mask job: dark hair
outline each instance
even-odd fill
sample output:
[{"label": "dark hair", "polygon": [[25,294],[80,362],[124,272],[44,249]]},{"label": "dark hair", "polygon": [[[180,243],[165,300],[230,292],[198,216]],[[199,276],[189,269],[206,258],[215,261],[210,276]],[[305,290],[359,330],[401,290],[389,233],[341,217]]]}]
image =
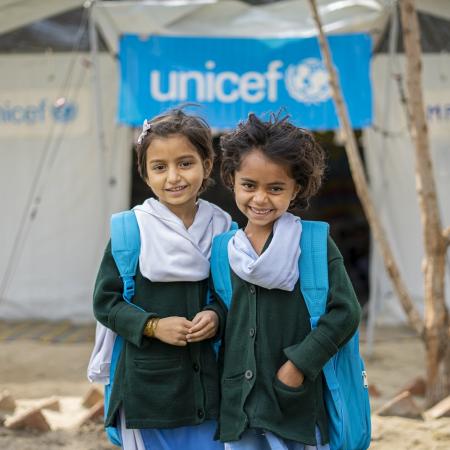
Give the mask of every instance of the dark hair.
[{"label": "dark hair", "polygon": [[280,119],[280,114],[271,114],[268,121],[262,121],[254,114],[250,114],[247,120],[239,123],[236,129],[222,136],[220,142],[223,151],[221,169],[221,177],[226,186],[232,189],[234,182],[235,172],[239,170],[242,159],[249,152],[256,149],[261,151],[266,157],[275,162],[286,166],[290,172],[290,174],[301,188],[289,207],[297,206],[303,209],[308,207],[310,198],[319,190],[325,168],[325,155],[323,150],[308,131],[295,126],[289,122],[289,115]]},{"label": "dark hair", "polygon": [[[187,138],[191,144],[195,147],[202,161],[209,159],[214,162],[214,154],[211,129],[205,120],[199,116],[187,114],[184,112],[182,107],[172,109],[158,116],[147,122],[147,131],[142,133],[136,147],[138,171],[142,179],[146,182],[148,177],[147,170],[147,151],[149,146],[154,138],[166,138],[175,135],[181,135]],[[204,191],[206,188],[212,184],[212,180],[208,178],[203,181],[200,192]]]}]

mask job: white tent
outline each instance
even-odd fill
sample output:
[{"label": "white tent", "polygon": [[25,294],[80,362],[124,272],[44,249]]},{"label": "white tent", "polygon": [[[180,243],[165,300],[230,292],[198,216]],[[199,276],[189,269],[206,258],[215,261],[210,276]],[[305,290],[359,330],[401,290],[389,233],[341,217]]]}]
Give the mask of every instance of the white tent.
[{"label": "white tent", "polygon": [[[424,283],[421,267],[424,254],[422,227],[415,183],[415,150],[409,134],[404,105],[402,103],[397,77],[405,77],[405,60],[403,55],[394,55],[380,54],[375,56],[372,67],[374,95],[374,126],[364,131],[365,153],[372,190],[378,212],[385,227],[403,279],[419,311],[423,313],[424,307],[423,303]],[[448,53],[428,53],[423,56],[423,88],[425,104],[427,114],[432,157],[442,223],[443,227],[450,226],[450,78],[450,58]],[[386,273],[379,251],[375,247],[370,260],[370,277],[371,285],[370,306],[372,317],[383,323],[391,323],[406,322],[406,317],[393,289],[392,284]],[[446,282],[447,303],[450,307],[450,260],[447,259]]]},{"label": "white tent", "polygon": [[[95,275],[107,238],[109,213],[128,207],[131,157],[130,148],[131,130],[115,125],[117,80],[115,59],[109,53],[101,52],[96,59],[101,89],[101,97],[95,96],[96,86],[92,61],[86,50],[24,52],[16,41],[17,51],[0,53],[0,185],[2,214],[0,238],[1,255],[0,260],[0,317],[15,319],[34,318],[54,320],[67,319],[78,321],[92,321],[91,293]],[[77,1],[40,2],[39,6],[25,8],[25,2],[11,2],[0,7],[0,29],[11,31],[10,22],[16,26],[26,25],[25,20],[35,21],[81,4]],[[104,130],[104,139],[99,139],[96,128],[99,120]],[[52,27],[42,27],[42,35],[53,33]],[[88,25],[85,17],[82,25]]]},{"label": "white tent", "polygon": [[[89,63],[86,52],[45,52],[29,54],[21,52],[0,54],[0,188],[3,211],[0,236],[2,252],[0,258],[0,318],[34,318],[91,320],[91,293],[97,266],[107,239],[109,213],[128,207],[132,132],[115,124],[118,73],[114,56],[117,52],[118,37],[123,33],[233,36],[300,37],[313,36],[315,31],[306,0],[287,0],[256,6],[243,1],[230,0],[152,1],[98,1],[94,3],[93,17],[110,53],[99,52],[97,65]],[[365,134],[367,163],[377,201],[385,224],[399,251],[402,272],[417,302],[421,304],[422,288],[420,276],[421,243],[419,219],[413,186],[412,157],[407,134],[403,133],[399,153],[392,148],[387,159],[385,152],[391,141],[380,141],[378,132],[369,130]],[[368,31],[378,43],[392,11],[392,2],[388,0],[320,0],[319,4],[326,31],[332,33]],[[51,0],[44,2],[23,2],[19,0],[3,0],[0,4],[0,37],[30,23],[81,6],[84,2],[76,0]],[[400,117],[398,98],[391,92],[389,106],[385,105],[387,68],[376,59],[373,68],[375,123],[379,125],[385,111],[389,110],[393,121]],[[375,252],[372,257],[373,287],[381,299],[377,307],[381,314],[384,304],[394,304],[382,266]],[[450,4],[445,0],[421,0],[417,2],[420,11],[450,19]],[[393,188],[401,183],[402,189],[381,190],[380,160]],[[16,124],[1,117],[13,117],[14,106],[21,106],[20,114],[33,123]],[[444,185],[440,189],[444,223],[449,224],[449,209]],[[448,127],[442,126],[440,142],[448,141]],[[410,204],[408,215],[399,214],[399,205]],[[449,167],[448,160],[437,159],[440,170]],[[398,312],[383,315],[402,321],[402,314]],[[396,124],[388,129],[394,134],[405,129]],[[403,168],[401,174],[386,171],[394,166]],[[443,158],[445,146],[433,152]],[[448,53],[441,57],[448,63]],[[396,226],[399,217],[405,222]],[[406,233],[404,223],[411,225]]]}]

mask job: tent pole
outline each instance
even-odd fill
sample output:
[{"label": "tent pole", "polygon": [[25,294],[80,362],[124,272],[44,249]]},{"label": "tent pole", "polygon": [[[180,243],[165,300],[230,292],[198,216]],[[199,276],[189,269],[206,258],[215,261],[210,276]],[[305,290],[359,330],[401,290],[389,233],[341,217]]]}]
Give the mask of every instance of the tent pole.
[{"label": "tent pole", "polygon": [[109,201],[107,175],[107,166],[106,162],[107,156],[107,146],[105,141],[104,124],[102,109],[102,102],[100,76],[99,60],[98,55],[98,36],[95,21],[95,0],[93,0],[87,5],[90,9],[89,20],[89,30],[90,52],[92,68],[92,79],[93,103],[95,118],[95,126],[97,150],[96,152],[97,158],[99,183],[101,198],[101,203],[100,207],[102,211],[102,215],[104,222],[106,228],[109,214]]}]

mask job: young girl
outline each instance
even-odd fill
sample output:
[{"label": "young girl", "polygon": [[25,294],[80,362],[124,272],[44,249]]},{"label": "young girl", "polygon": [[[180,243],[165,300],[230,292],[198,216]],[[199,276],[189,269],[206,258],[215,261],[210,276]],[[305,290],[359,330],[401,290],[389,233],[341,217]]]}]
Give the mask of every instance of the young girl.
[{"label": "young girl", "polygon": [[123,285],[111,253],[111,242],[107,246],[96,281],[94,295],[94,313],[99,322],[122,337],[125,343],[118,362],[105,426],[120,425],[122,445],[125,450],[211,449],[218,450],[224,446],[213,440],[219,408],[219,382],[215,355],[210,340],[217,334],[218,320],[214,303],[206,305],[211,243],[214,236],[230,229],[231,217],[215,205],[198,199],[198,195],[206,188],[213,163],[212,137],[209,126],[199,117],[185,114],[182,110],[173,110],[145,123],[137,144],[137,156],[139,173],[158,199],[149,199],[134,209],[139,229],[141,244],[133,301],[142,311],[122,299]]},{"label": "young girl", "polygon": [[300,219],[286,211],[293,206],[306,207],[310,198],[319,189],[324,168],[324,153],[309,133],[291,124],[287,119],[272,118],[264,123],[254,115],[250,115],[247,121],[239,124],[236,130],[222,137],[223,158],[221,172],[225,184],[233,190],[237,207],[249,219],[244,229],[237,231],[228,243],[228,254],[233,292],[224,335],[224,360],[219,435],[226,448],[233,450],[249,449],[329,449],[328,442],[327,418],[322,391],[322,367],[356,331],[360,317],[360,308],[345,270],[342,257],[332,239],[328,237],[328,256],[329,290],[326,313],[322,316],[315,330],[311,331],[308,310],[300,290],[298,262],[301,250],[299,244],[302,229]]}]

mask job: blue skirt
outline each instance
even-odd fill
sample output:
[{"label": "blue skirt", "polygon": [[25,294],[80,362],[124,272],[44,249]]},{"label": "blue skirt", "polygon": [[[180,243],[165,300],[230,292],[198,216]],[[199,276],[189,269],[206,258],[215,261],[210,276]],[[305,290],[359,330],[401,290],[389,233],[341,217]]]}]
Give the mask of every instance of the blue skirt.
[{"label": "blue skirt", "polygon": [[[229,442],[225,443],[225,450],[330,450],[329,444],[323,445],[319,444],[312,446],[286,439],[280,437],[271,432],[260,429],[255,429],[251,428],[244,432],[239,441]],[[316,426],[316,439],[318,443],[321,442],[320,430]]]},{"label": "blue skirt", "polygon": [[216,429],[216,422],[211,420],[195,426],[191,426],[179,427],[171,429],[141,429],[141,434],[146,450],[210,450],[224,450],[224,445],[218,441],[213,440]]},{"label": "blue skirt", "polygon": [[123,408],[121,408],[120,413],[119,427],[121,436],[123,450],[224,450],[224,444],[218,441],[214,441],[214,436],[217,425],[216,421],[212,420],[206,421],[199,425],[179,427],[170,429],[132,429],[126,428]]}]

